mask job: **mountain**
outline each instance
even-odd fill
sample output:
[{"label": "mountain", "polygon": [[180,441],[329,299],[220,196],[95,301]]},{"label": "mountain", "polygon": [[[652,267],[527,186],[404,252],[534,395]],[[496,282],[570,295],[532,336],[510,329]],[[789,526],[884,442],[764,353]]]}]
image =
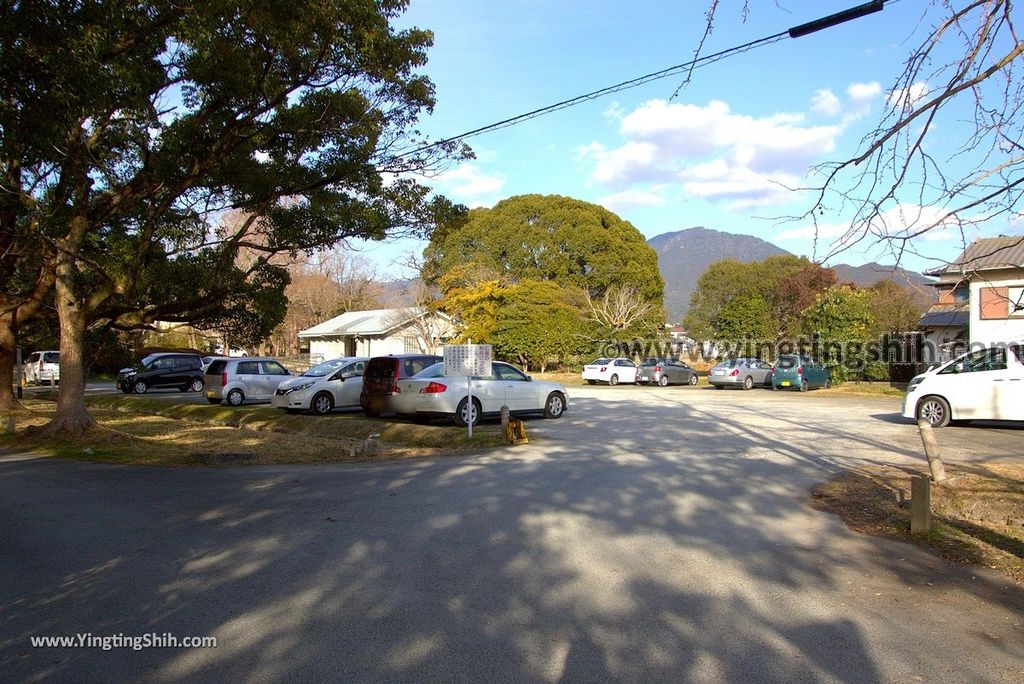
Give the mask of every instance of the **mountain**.
[{"label": "mountain", "polygon": [[[691,294],[700,277],[711,263],[726,258],[734,258],[744,262],[758,261],[773,256],[791,255],[791,253],[755,236],[730,233],[699,227],[664,233],[650,238],[647,242],[657,253],[660,272],[665,282],[665,306],[671,323],[680,321],[688,308]],[[934,301],[934,294],[929,284],[934,281],[919,274],[892,266],[870,263],[861,266],[833,265],[840,283],[850,282],[862,288],[883,280],[890,280],[902,286],[914,289],[918,293],[923,307]]]},{"label": "mountain", "polygon": [[727,258],[735,258],[744,262],[759,261],[771,256],[787,255],[791,253],[754,236],[728,233],[701,227],[695,227],[678,231],[660,234],[651,238],[646,242],[657,252],[660,272],[665,282],[665,306],[671,322],[678,322],[688,309],[691,294],[700,277],[712,262]]}]

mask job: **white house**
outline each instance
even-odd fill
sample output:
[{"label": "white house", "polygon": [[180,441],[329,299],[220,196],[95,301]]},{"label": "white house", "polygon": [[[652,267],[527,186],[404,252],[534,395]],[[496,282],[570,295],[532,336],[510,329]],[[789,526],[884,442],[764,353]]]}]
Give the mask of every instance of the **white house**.
[{"label": "white house", "polygon": [[947,358],[968,343],[974,345],[1024,343],[1024,236],[1008,237],[977,239],[952,264],[926,273],[939,279],[935,284],[939,298],[921,320],[920,325],[928,340],[937,344]]},{"label": "white house", "polygon": [[451,319],[445,314],[438,312],[429,312],[425,307],[410,307],[406,308],[350,311],[299,332],[299,338],[309,343],[311,359],[315,361],[346,356],[375,356],[406,353],[437,353],[444,341],[453,334]]}]

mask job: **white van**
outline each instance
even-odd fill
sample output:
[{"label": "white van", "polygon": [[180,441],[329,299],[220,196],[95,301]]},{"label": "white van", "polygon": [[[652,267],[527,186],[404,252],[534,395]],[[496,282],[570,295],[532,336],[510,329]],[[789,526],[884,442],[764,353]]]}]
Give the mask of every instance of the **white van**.
[{"label": "white van", "polygon": [[943,427],[954,421],[973,420],[1007,420],[1024,421],[1024,353],[1021,346],[1016,345],[998,346],[967,353],[913,378],[908,386],[903,406],[903,416],[916,419],[925,419],[934,427]]},{"label": "white van", "polygon": [[48,383],[51,379],[55,382],[60,382],[59,351],[51,350],[49,351],[38,351],[31,354],[24,368],[25,379],[27,384],[41,384]]}]

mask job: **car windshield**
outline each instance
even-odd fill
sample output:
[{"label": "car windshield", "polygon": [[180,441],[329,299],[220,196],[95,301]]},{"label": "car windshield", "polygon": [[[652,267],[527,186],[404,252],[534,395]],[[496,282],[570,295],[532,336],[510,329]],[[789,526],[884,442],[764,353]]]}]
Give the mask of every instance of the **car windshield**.
[{"label": "car windshield", "polygon": [[440,377],[444,375],[444,362],[438,362],[428,367],[411,377],[413,379],[428,379]]},{"label": "car windshield", "polygon": [[606,365],[611,362],[610,361],[609,359],[605,358],[599,358],[587,365]]},{"label": "car windshield", "polygon": [[799,364],[799,359],[795,356],[780,356],[776,364],[777,368],[785,370],[791,369],[797,367]]},{"label": "car windshield", "polygon": [[46,363],[59,363],[59,352],[45,352],[43,356],[43,361]]},{"label": "car windshield", "polygon": [[722,361],[718,365],[719,367],[732,368],[740,366],[747,360],[745,359],[727,359]]},{"label": "car windshield", "polygon": [[641,362],[641,366],[656,366],[663,363],[658,359],[646,359]]},{"label": "car windshield", "polygon": [[346,359],[336,359],[334,360],[328,361],[315,366],[306,371],[301,375],[308,377],[322,377],[332,373],[339,369],[346,363]]}]

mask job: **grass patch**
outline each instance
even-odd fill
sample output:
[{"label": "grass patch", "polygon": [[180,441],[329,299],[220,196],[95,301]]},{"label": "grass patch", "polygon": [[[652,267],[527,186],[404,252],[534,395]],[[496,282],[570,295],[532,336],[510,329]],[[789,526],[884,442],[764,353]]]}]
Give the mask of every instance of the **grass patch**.
[{"label": "grass patch", "polygon": [[[14,435],[0,435],[0,446],[60,456],[108,462],[154,465],[219,465],[371,461],[388,458],[440,455],[470,448],[484,448],[504,444],[499,425],[477,426],[472,440],[467,439],[465,431],[453,426],[427,425],[367,419],[360,415],[334,415],[323,417],[285,414],[277,409],[258,407],[239,408],[170,403],[144,398],[126,403],[122,397],[89,397],[87,404],[99,427],[78,440],[43,438],[38,431],[55,415],[55,403],[37,398],[24,401],[27,410],[15,415],[16,429]],[[352,450],[371,434],[380,434],[385,453],[367,456]]]},{"label": "grass patch", "polygon": [[891,466],[872,466],[839,474],[812,489],[813,508],[838,515],[848,527],[858,532],[909,542],[925,547],[954,562],[988,566],[1019,582],[1024,582],[1024,464],[988,464],[983,466],[946,467],[951,480],[932,487],[933,529],[928,535],[910,535],[910,504],[899,502],[909,497],[911,476],[926,475],[927,471]]}]

